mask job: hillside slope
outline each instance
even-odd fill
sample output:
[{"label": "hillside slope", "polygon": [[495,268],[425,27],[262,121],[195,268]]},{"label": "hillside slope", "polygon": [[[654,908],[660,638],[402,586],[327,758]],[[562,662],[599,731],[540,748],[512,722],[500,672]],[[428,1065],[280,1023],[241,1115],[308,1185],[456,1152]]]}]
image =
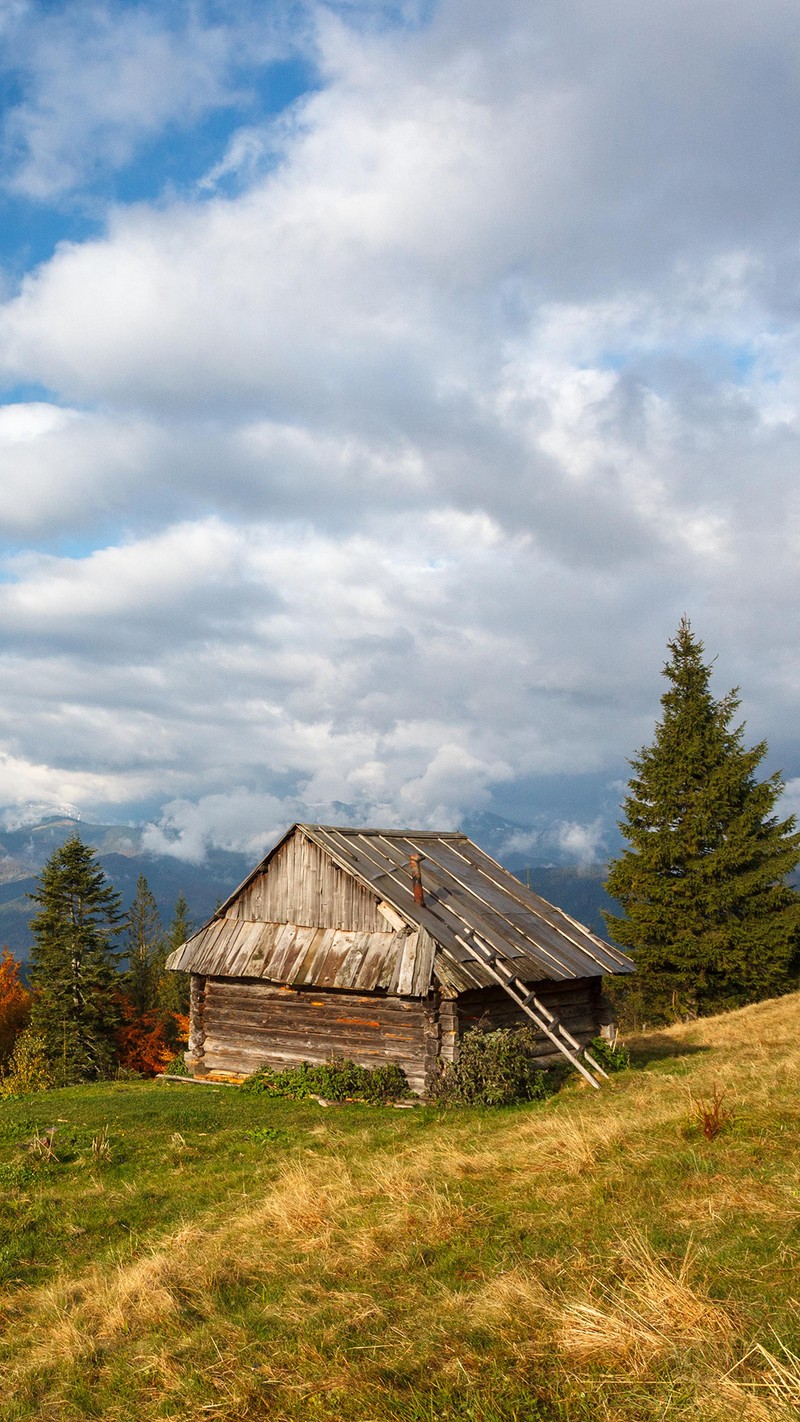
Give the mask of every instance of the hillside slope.
[{"label": "hillside slope", "polygon": [[[659,1033],[633,1043],[635,1065],[596,1094],[576,1083],[545,1104],[498,1112],[382,1109],[271,1101],[223,1087],[118,1082],[0,1103],[0,1145],[5,1205],[3,1341],[0,1416],[9,1421],[60,1419],[315,1419],[373,1422],[470,1419],[474,1422],[652,1422],[662,1418],[762,1422],[799,1415],[798,1348],[800,995]],[[715,1139],[704,1139],[697,1110],[713,1110],[714,1093],[731,1115]],[[52,1161],[39,1132],[55,1124]]]}]

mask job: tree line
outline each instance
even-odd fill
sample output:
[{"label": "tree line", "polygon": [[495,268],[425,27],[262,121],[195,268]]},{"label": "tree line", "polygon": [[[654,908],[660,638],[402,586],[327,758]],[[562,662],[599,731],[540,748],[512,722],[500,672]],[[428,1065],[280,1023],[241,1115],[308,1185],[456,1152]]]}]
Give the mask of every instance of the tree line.
[{"label": "tree line", "polygon": [[0,960],[0,1067],[4,1068],[6,1085],[26,1088],[106,1078],[122,1070],[151,1075],[163,1069],[183,1048],[188,1032],[188,975],[166,971],[166,957],[191,934],[188,906],[183,893],[177,899],[171,924],[165,932],[156,902],[144,875],[138,877],[135,897],[127,914],[123,914],[121,898],[101,868],[95,852],[75,835],[55,850],[45,865],[30,898],[36,908],[30,925],[34,940],[27,989],[22,981],[21,966],[6,948]]}]

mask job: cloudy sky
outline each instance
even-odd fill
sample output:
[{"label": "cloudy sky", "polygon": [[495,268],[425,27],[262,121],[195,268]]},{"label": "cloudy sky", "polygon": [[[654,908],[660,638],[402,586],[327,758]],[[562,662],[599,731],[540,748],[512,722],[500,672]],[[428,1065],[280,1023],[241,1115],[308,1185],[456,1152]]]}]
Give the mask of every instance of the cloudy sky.
[{"label": "cloudy sky", "polygon": [[343,818],[444,827],[485,809],[540,828],[531,854],[594,857],[609,847],[628,756],[652,735],[667,641],[685,610],[716,661],[715,690],[740,684],[749,739],[766,737],[799,802],[800,17],[795,0],[660,0],[411,0],[118,2],[0,0],[4,85],[0,211],[0,462],[2,485],[0,797],[8,822],[71,804],[86,818],[150,823],[148,843],[190,857],[209,844],[257,850],[292,818]]}]

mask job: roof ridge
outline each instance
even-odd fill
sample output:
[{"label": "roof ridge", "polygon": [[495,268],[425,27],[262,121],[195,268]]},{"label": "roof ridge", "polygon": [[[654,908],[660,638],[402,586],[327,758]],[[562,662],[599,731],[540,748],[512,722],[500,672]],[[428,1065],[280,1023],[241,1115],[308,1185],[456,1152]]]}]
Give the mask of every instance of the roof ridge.
[{"label": "roof ridge", "polygon": [[351,835],[378,835],[386,837],[392,837],[407,838],[411,835],[415,838],[457,839],[469,839],[465,831],[425,830],[409,828],[396,828],[364,827],[348,825],[333,825],[314,822],[297,822],[297,827],[302,829],[332,831],[340,834]]}]

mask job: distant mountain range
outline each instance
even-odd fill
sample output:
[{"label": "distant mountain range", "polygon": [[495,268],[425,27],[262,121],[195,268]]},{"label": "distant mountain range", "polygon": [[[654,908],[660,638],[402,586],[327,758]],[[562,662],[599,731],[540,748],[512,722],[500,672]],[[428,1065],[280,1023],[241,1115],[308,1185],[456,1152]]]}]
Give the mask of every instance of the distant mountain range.
[{"label": "distant mountain range", "polygon": [[27,961],[32,940],[28,924],[34,908],[27,896],[35,889],[36,877],[55,848],[77,832],[83,841],[98,851],[99,863],[120,894],[126,911],[134,897],[138,875],[144,874],[158,905],[165,926],[169,925],[179,893],[186,896],[192,920],[198,927],[210,917],[219,902],[227,897],[253,867],[250,857],[222,850],[211,850],[201,865],[190,864],[169,855],[150,854],[141,850],[141,831],[126,826],[93,824],[64,817],[57,817],[15,831],[0,831],[0,944],[6,944],[22,959]]},{"label": "distant mountain range", "polygon": [[[150,853],[142,849],[142,832],[135,827],[96,824],[57,815],[21,829],[0,831],[0,945],[7,945],[26,962],[33,942],[28,925],[34,907],[27,896],[35,889],[36,877],[53,851],[77,831],[83,841],[95,849],[104,872],[121,895],[126,911],[134,897],[138,875],[143,874],[156,900],[165,926],[169,925],[179,893],[185,894],[193,924],[201,926],[253,868],[258,856],[211,849],[201,864],[191,864],[169,855]],[[606,932],[600,909],[612,905],[602,886],[606,867],[531,864],[532,855],[516,848],[517,844],[536,843],[540,832],[485,812],[464,820],[463,831],[531,888],[605,937]]]}]

